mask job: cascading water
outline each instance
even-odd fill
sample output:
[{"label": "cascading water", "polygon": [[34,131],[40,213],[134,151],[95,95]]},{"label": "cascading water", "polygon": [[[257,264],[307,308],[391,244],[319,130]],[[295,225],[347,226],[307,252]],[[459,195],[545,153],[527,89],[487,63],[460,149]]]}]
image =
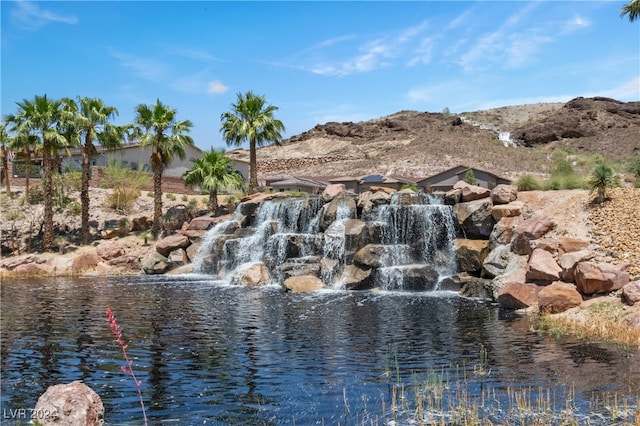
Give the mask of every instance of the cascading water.
[{"label": "cascading water", "polygon": [[377,286],[385,290],[400,289],[415,289],[424,288],[424,280],[428,277],[433,277],[432,289],[436,289],[440,277],[453,275],[456,265],[453,244],[456,234],[456,229],[452,208],[441,203],[434,197],[416,197],[411,204],[402,203],[395,193],[390,204],[377,206],[374,212],[375,220],[381,224],[381,244],[385,247],[375,279]]},{"label": "cascading water", "polygon": [[[232,271],[260,262],[269,271],[272,281],[281,283],[290,276],[312,275],[320,278],[326,286],[344,288],[346,268],[355,268],[372,279],[366,285],[389,290],[400,289],[435,289],[440,277],[454,274],[455,262],[453,243],[456,232],[452,209],[424,196],[411,196],[409,200],[406,195],[392,197],[391,203],[376,205],[358,219],[354,199],[348,197],[335,199],[328,204],[317,198],[302,199],[286,198],[262,202],[249,221],[237,211],[243,210],[239,205],[233,220],[216,226],[208,232],[194,262],[194,272],[208,273],[229,281]],[[378,261],[373,265],[358,264],[358,253],[371,247],[381,253]],[[363,284],[346,288],[368,288]]]}]

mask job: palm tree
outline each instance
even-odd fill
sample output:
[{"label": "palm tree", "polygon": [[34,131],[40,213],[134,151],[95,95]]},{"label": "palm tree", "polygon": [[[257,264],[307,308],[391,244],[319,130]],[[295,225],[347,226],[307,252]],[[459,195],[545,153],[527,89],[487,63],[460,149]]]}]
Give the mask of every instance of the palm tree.
[{"label": "palm tree", "polygon": [[43,170],[44,210],[43,219],[44,230],[43,251],[50,251],[54,244],[53,219],[53,197],[52,154],[65,143],[65,137],[59,133],[57,126],[62,114],[62,101],[49,99],[46,94],[42,96],[35,96],[33,100],[25,99],[21,102],[17,102],[18,110],[17,115],[9,118],[18,123],[15,128],[18,138],[27,138],[22,144],[29,144],[30,136],[36,136],[42,144]]},{"label": "palm tree", "polygon": [[28,202],[29,198],[31,166],[31,158],[39,153],[41,146],[41,141],[33,132],[33,130],[29,129],[24,126],[24,117],[20,114],[9,114],[5,116],[6,124],[12,126],[8,129],[13,132],[13,136],[8,139],[8,149],[13,150],[17,156],[22,157],[24,161],[25,175],[25,183],[24,200]]},{"label": "palm tree", "polygon": [[245,94],[237,93],[237,102],[231,105],[231,111],[221,114],[221,130],[227,145],[239,146],[248,139],[250,149],[249,180],[249,193],[258,191],[256,146],[261,146],[267,143],[274,143],[279,145],[282,138],[281,134],[285,129],[283,123],[272,116],[278,107],[266,104],[265,96],[257,96],[250,91]]},{"label": "palm tree", "polygon": [[604,164],[598,164],[593,171],[588,181],[588,184],[592,192],[597,191],[596,203],[602,203],[606,197],[606,189],[618,186],[619,182],[617,177],[613,168]]},{"label": "palm tree", "polygon": [[209,190],[209,202],[208,206],[210,212],[215,212],[218,207],[217,197],[219,187],[225,187],[240,188],[243,184],[243,176],[236,170],[234,170],[230,167],[231,159],[225,156],[225,150],[216,150],[212,148],[208,153],[205,153],[203,157],[191,160],[193,164],[191,168],[184,173],[185,184],[192,186],[198,186],[204,190]]},{"label": "palm tree", "polygon": [[94,140],[106,148],[113,148],[121,146],[124,138],[124,128],[110,123],[113,118],[118,115],[118,111],[115,107],[105,105],[101,99],[95,98],[77,97],[77,103],[70,99],[65,100],[65,108],[69,116],[69,122],[72,128],[71,130],[84,137],[84,142],[81,146],[82,163],[81,200],[81,240],[83,245],[89,244],[91,237],[89,223],[89,212],[90,206],[89,185],[91,170],[90,160],[95,153]]},{"label": "palm tree", "polygon": [[630,0],[630,2],[621,9],[621,18],[628,14],[629,21],[632,22],[640,18],[640,0]]},{"label": "palm tree", "polygon": [[162,177],[165,166],[171,163],[176,154],[180,159],[185,159],[185,147],[193,145],[193,139],[187,135],[192,126],[191,121],[187,120],[178,121],[176,118],[177,110],[163,104],[159,100],[153,105],[140,104],[136,108],[134,135],[139,136],[142,147],[150,146],[153,150],[149,160],[154,174],[153,182],[154,192],[154,219],[151,231],[155,240],[162,229]]},{"label": "palm tree", "polygon": [[6,193],[9,196],[11,196],[10,182],[9,181],[10,174],[8,166],[8,158],[9,154],[8,145],[10,141],[10,138],[7,131],[7,125],[3,119],[0,123],[0,155],[2,158],[2,176],[4,180]]}]

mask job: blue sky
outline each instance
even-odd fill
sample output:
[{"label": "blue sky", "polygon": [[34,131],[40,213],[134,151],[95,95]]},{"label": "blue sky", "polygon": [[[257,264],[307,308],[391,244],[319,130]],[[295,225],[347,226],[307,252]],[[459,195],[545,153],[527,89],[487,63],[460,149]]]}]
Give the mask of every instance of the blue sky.
[{"label": "blue sky", "polygon": [[135,105],[160,100],[178,110],[178,119],[189,119],[195,124],[191,134],[201,149],[226,147],[219,130],[221,114],[236,100],[236,93],[249,91],[266,96],[268,102],[279,107],[276,116],[286,125],[285,137],[296,135],[326,121],[363,121],[406,110],[459,112],[541,102],[564,102],[578,96],[606,96],[625,101],[640,101],[640,24],[620,17],[619,11],[626,1],[569,1],[321,2],[182,2],[77,1],[13,2],[1,1],[1,114],[14,113],[16,101],[44,94],[53,97],[99,97],[119,110],[118,125],[133,121]]}]

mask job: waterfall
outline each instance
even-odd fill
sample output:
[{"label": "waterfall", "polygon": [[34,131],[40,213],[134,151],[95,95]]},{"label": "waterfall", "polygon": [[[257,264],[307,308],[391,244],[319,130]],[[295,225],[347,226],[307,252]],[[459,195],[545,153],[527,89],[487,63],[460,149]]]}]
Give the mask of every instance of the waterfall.
[{"label": "waterfall", "polygon": [[[269,271],[272,281],[282,283],[290,276],[311,275],[318,277],[329,287],[346,287],[346,272],[348,268],[371,278],[363,285],[353,285],[347,288],[416,289],[436,289],[440,278],[454,273],[455,259],[453,244],[456,233],[453,209],[427,194],[393,194],[389,203],[377,205],[358,218],[354,199],[347,197],[326,203],[318,198],[287,198],[264,201],[256,208],[238,207],[233,220],[217,225],[206,234],[194,263],[194,271],[213,275],[220,279],[227,279],[234,270],[251,263],[260,262]],[[358,253],[370,247],[380,258],[368,266],[357,262]]]}]

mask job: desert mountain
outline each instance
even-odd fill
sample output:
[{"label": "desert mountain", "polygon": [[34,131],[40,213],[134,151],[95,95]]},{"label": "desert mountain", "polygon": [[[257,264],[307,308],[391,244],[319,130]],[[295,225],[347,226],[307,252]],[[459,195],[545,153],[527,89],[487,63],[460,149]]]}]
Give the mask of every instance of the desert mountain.
[{"label": "desert mountain", "polygon": [[[640,102],[621,102],[613,99],[597,97],[593,98],[577,98],[565,103],[546,103],[505,107],[457,114],[403,111],[384,117],[362,122],[330,122],[318,125],[303,133],[284,140],[280,146],[269,146],[258,149],[258,168],[261,176],[291,175],[320,177],[355,176],[372,173],[409,177],[424,177],[460,164],[472,166],[510,177],[523,173],[546,173],[549,154],[556,148],[565,148],[574,153],[600,154],[606,158],[625,161],[640,149]],[[248,159],[248,150],[235,150],[228,153],[235,158]]]}]

